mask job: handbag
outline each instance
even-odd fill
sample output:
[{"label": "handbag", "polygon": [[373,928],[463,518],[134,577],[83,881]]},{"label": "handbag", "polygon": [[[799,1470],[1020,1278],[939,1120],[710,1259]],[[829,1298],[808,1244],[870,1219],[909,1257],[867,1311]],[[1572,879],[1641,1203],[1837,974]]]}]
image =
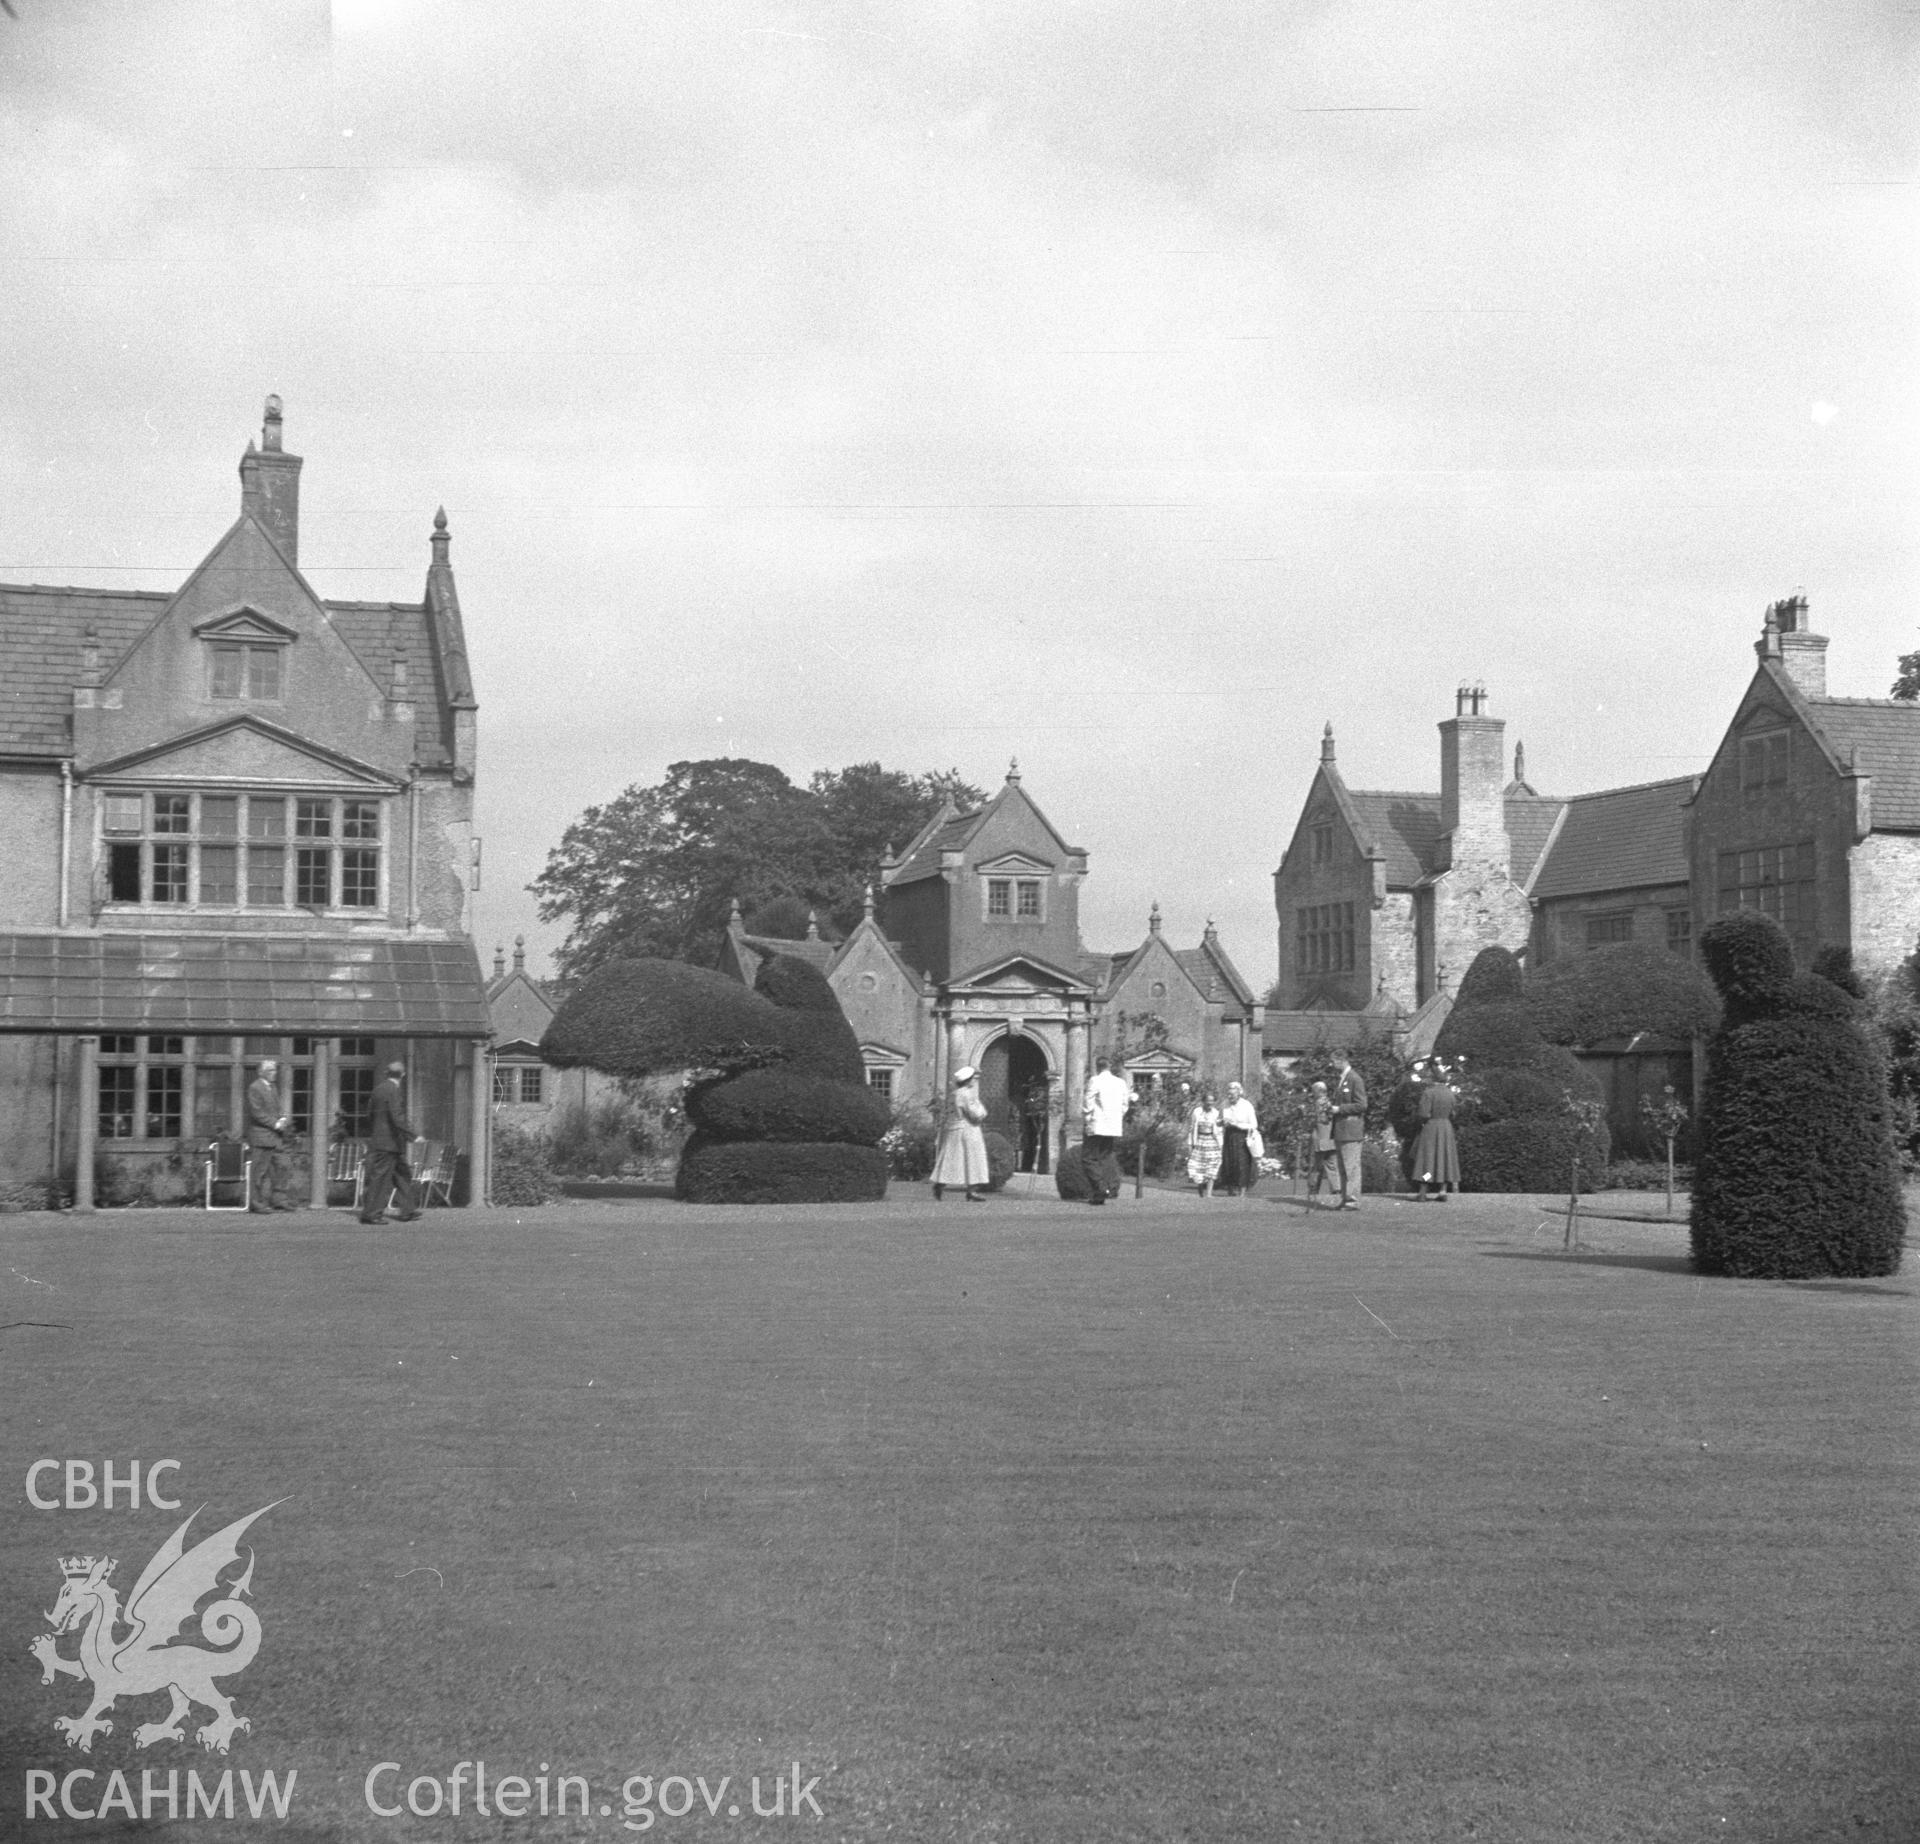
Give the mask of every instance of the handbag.
[{"label": "handbag", "polygon": [[1265,1158],[1264,1140],[1257,1126],[1247,1132],[1247,1149],[1250,1156],[1256,1160]]}]

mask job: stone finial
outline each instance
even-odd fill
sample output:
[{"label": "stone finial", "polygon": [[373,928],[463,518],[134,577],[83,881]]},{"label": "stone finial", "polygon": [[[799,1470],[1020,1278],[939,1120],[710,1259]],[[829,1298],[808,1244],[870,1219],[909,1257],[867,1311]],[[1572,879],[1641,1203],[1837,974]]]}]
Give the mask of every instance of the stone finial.
[{"label": "stone finial", "polygon": [[89,685],[97,685],[101,669],[102,657],[101,639],[97,628],[89,626],[84,634],[82,652],[82,672],[83,682]]},{"label": "stone finial", "polygon": [[809,942],[816,942],[821,939],[815,911],[810,908],[808,912],[806,938]]},{"label": "stone finial", "polygon": [[516,935],[513,959],[513,968],[516,974],[523,974],[525,966],[525,948],[524,935]]},{"label": "stone finial", "polygon": [[741,904],[736,894],[731,900],[728,925],[730,930],[736,932],[742,931],[744,927]]},{"label": "stone finial", "polygon": [[1325,724],[1321,746],[1321,758],[1323,762],[1332,763],[1335,759],[1335,744],[1333,727],[1330,720]]},{"label": "stone finial", "polygon": [[282,401],[277,394],[269,394],[265,401],[265,406],[262,439],[262,448],[269,453],[282,451],[283,424]]},{"label": "stone finial", "polygon": [[863,901],[863,917],[870,921],[875,913],[875,897],[872,883],[870,879],[864,886]]},{"label": "stone finial", "polygon": [[1514,762],[1514,781],[1519,782],[1525,782],[1525,766],[1524,743],[1516,740]]},{"label": "stone finial", "polygon": [[1017,757],[1010,759],[1009,767],[1006,778],[1008,785],[1019,785],[1021,778]]},{"label": "stone finial", "polygon": [[506,964],[504,947],[497,943],[494,956],[493,967],[493,977],[497,980],[505,976]]},{"label": "stone finial", "polygon": [[433,522],[433,530],[430,542],[433,565],[446,566],[450,560],[450,535],[445,507],[441,506],[436,511]]},{"label": "stone finial", "polygon": [[1151,935],[1159,935],[1162,930],[1162,918],[1159,904],[1156,900],[1151,903],[1149,919],[1149,930]]},{"label": "stone finial", "polygon": [[409,665],[403,654],[396,652],[391,663],[391,697],[396,702],[407,703],[409,696]]},{"label": "stone finial", "polygon": [[1214,918],[1208,917],[1205,923],[1203,934],[1203,940],[1210,944],[1218,941],[1218,933]]}]

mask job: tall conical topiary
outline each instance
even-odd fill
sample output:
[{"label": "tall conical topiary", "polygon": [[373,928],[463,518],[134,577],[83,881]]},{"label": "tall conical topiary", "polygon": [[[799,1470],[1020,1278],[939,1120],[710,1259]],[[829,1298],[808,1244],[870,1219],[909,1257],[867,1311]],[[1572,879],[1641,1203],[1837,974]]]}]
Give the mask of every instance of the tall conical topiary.
[{"label": "tall conical topiary", "polygon": [[1798,1279],[1883,1276],[1898,1269],[1905,1218],[1884,1068],[1849,995],[1823,977],[1795,974],[1791,944],[1776,923],[1753,912],[1741,912],[1713,923],[1700,937],[1701,956],[1723,999],[1725,1020],[1710,1042],[1690,1222],[1693,1257],[1701,1272],[1747,1278]]}]

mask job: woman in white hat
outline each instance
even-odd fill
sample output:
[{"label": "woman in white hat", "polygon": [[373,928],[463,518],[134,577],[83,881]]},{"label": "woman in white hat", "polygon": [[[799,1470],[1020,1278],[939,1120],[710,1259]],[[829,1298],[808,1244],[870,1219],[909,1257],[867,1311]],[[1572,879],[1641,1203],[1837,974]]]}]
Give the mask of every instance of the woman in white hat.
[{"label": "woman in white hat", "polygon": [[978,1071],[971,1066],[963,1066],[954,1071],[951,1112],[941,1138],[932,1174],[932,1193],[937,1202],[948,1185],[964,1186],[966,1201],[981,1201],[990,1181],[989,1162],[981,1125],[988,1112],[978,1093]]}]

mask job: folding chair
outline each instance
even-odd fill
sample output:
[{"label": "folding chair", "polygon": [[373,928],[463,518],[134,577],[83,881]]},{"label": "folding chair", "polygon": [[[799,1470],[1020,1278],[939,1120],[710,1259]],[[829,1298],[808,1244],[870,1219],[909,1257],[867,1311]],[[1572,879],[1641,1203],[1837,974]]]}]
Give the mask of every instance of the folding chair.
[{"label": "folding chair", "polygon": [[[205,1208],[210,1211],[248,1211],[251,1201],[251,1149],[243,1140],[221,1135],[211,1140],[206,1154],[204,1194]],[[214,1196],[216,1185],[229,1191],[238,1186],[240,1200],[236,1203],[215,1203]]]},{"label": "folding chair", "polygon": [[453,1181],[454,1160],[444,1143],[417,1139],[412,1145],[412,1170],[418,1205],[423,1209],[435,1202],[450,1206]]},{"label": "folding chair", "polygon": [[358,1212],[364,1195],[366,1175],[367,1141],[359,1139],[344,1139],[332,1143],[328,1149],[327,1180],[329,1191],[336,1185],[352,1187],[352,1205]]}]

